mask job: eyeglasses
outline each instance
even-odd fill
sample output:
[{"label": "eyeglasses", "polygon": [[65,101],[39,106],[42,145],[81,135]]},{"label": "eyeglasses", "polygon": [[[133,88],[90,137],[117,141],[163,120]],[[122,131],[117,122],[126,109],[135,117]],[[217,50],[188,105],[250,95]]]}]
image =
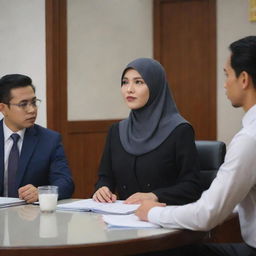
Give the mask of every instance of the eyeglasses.
[{"label": "eyeglasses", "polygon": [[39,99],[35,99],[31,101],[25,101],[17,104],[11,103],[6,103],[7,105],[11,105],[16,106],[24,110],[27,110],[29,106],[32,106],[34,108],[38,108],[41,102],[41,100]]}]

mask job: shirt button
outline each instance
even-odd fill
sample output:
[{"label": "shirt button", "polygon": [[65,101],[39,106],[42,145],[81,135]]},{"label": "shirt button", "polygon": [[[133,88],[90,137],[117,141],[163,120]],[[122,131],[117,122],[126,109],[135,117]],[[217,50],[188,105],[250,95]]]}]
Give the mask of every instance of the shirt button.
[{"label": "shirt button", "polygon": [[152,185],[149,183],[148,182],[147,187],[150,187]]},{"label": "shirt button", "polygon": [[126,185],[123,185],[123,189],[125,190],[127,188]]}]

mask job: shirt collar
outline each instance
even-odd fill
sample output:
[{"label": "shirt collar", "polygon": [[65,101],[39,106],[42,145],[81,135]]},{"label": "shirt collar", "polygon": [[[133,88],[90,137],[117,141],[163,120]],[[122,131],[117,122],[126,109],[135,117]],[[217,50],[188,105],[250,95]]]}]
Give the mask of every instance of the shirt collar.
[{"label": "shirt collar", "polygon": [[247,126],[256,119],[256,104],[253,106],[247,111],[242,120],[243,127],[246,127]]},{"label": "shirt collar", "polygon": [[[3,125],[4,141],[6,142],[14,132],[6,126],[4,119],[3,121]],[[23,129],[16,132],[15,133],[19,134],[21,140],[23,140],[26,128]]]}]

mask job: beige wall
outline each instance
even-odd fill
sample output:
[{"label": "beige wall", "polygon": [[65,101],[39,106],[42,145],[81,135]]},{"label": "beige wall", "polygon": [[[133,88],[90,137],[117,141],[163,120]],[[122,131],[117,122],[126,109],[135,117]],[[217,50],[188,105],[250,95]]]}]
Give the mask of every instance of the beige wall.
[{"label": "beige wall", "polygon": [[6,74],[15,73],[25,74],[31,77],[36,88],[37,97],[43,100],[39,110],[37,122],[38,123],[44,126],[46,125],[46,88],[45,83],[46,79],[45,56],[45,9],[44,0],[0,0],[0,77]]},{"label": "beige wall", "polygon": [[241,128],[241,119],[244,113],[243,113],[242,109],[234,109],[226,98],[225,91],[223,87],[224,81],[224,77],[223,68],[226,58],[230,55],[228,48],[229,44],[234,41],[248,35],[256,35],[256,22],[250,22],[248,19],[249,15],[248,8],[248,1],[244,0],[217,0],[217,81],[218,85],[217,90],[217,133],[218,139],[229,143],[234,134]]},{"label": "beige wall", "polygon": [[152,0],[131,0],[127,1],[119,0],[110,0],[106,1],[98,0],[68,0],[68,120],[88,120],[125,118],[128,114],[128,110],[124,103],[120,93],[120,76],[123,69],[130,61],[138,57],[152,57],[153,53],[152,8]]}]

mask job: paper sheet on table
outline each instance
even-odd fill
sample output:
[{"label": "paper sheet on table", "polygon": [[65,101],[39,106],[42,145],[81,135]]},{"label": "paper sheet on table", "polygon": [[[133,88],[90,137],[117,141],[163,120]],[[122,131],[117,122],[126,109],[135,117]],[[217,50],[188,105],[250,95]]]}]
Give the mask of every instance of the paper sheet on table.
[{"label": "paper sheet on table", "polygon": [[112,203],[101,203],[97,202],[92,199],[86,199],[84,200],[79,200],[74,202],[61,204],[58,204],[57,209],[59,210],[80,211],[90,211],[98,213],[109,214],[130,214],[134,212],[139,206],[139,204],[126,204],[122,203],[125,201],[121,200],[117,200],[116,202]]},{"label": "paper sheet on table", "polygon": [[139,220],[139,218],[134,214],[130,214],[128,215],[103,215],[103,221],[107,223],[109,228],[160,228],[160,226],[152,223]]},{"label": "paper sheet on table", "polygon": [[15,206],[25,204],[27,203],[25,201],[18,198],[6,197],[0,197],[0,208]]}]

